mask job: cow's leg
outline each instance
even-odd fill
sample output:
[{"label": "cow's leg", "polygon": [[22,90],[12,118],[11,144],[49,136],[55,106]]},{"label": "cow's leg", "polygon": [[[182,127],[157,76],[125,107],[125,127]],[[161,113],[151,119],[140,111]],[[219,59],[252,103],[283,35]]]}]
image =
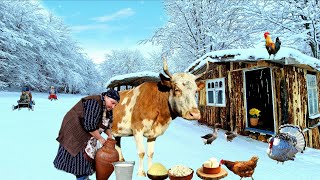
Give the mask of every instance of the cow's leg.
[{"label": "cow's leg", "polygon": [[134,137],[136,142],[137,150],[139,158],[138,175],[139,176],[146,176],[146,174],[144,170],[143,163],[144,165],[143,161],[145,153],[143,142],[143,132],[138,132],[134,134]]},{"label": "cow's leg", "polygon": [[150,169],[152,165],[152,160],[154,152],[154,147],[156,138],[149,138],[147,141],[147,147],[148,163],[148,169]]},{"label": "cow's leg", "polygon": [[121,137],[115,137],[115,139],[117,142],[116,143],[116,147],[115,147],[118,152],[119,156],[119,161],[125,161],[125,160],[122,153],[121,148]]}]

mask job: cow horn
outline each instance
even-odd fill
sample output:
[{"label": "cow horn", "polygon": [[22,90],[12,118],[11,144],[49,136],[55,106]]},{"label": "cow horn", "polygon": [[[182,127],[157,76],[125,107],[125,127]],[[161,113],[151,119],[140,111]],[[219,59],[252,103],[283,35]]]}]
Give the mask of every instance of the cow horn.
[{"label": "cow horn", "polygon": [[166,59],[163,55],[163,70],[166,74],[167,75],[171,78],[169,79],[172,79],[172,75],[171,74],[168,70],[168,65],[166,61]]},{"label": "cow horn", "polygon": [[209,68],[209,64],[208,59],[210,57],[207,57],[206,60],[206,68],[205,72],[204,72],[200,74],[196,75],[196,79],[197,79],[201,77],[208,72]]}]

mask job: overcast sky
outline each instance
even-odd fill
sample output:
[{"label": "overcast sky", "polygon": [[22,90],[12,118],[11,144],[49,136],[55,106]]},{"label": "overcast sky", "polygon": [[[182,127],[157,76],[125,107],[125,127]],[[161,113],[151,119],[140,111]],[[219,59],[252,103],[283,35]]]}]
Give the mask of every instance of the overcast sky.
[{"label": "overcast sky", "polygon": [[166,18],[163,6],[163,2],[159,0],[149,0],[145,1],[133,0],[119,0],[115,1],[109,0],[71,0],[67,1],[63,0],[58,0],[54,1],[50,0],[43,0],[42,2],[45,7],[56,15],[62,17],[67,25],[71,27],[73,34],[75,38],[85,50],[92,59],[97,63],[102,61],[105,53],[110,51],[112,49],[130,49],[137,48],[142,49],[145,51],[149,51],[152,49],[149,45],[148,48],[138,47],[137,41],[150,38],[155,30],[164,25]]}]

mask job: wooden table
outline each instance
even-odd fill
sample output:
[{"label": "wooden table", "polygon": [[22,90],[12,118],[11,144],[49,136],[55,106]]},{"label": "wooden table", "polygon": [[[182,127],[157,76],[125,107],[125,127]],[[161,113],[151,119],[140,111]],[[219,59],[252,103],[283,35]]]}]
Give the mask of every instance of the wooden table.
[{"label": "wooden table", "polygon": [[198,169],[197,168],[196,174],[197,174],[199,178],[206,180],[218,180],[223,178],[227,176],[228,175],[227,171],[223,168],[221,166],[221,171],[219,173],[215,174],[207,174],[203,173],[202,167]]}]

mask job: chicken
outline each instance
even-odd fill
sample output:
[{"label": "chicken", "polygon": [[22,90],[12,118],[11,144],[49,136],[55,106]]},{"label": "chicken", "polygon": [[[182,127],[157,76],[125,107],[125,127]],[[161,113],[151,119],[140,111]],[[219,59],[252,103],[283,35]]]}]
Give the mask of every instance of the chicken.
[{"label": "chicken", "polygon": [[294,125],[288,124],[284,124],[286,125],[281,125],[279,129],[279,133],[275,137],[271,137],[269,140],[269,146],[267,150],[267,153],[270,158],[277,161],[277,162],[281,162],[283,163],[286,161],[290,160],[294,160],[296,154],[299,152],[303,153],[304,149],[305,151],[306,143],[305,138],[303,133],[300,128],[300,127]]},{"label": "chicken", "polygon": [[278,36],[276,39],[276,42],[274,43],[271,38],[270,35],[270,33],[269,32],[265,32],[264,35],[264,36],[266,40],[266,48],[269,54],[269,60],[272,53],[274,56],[275,58],[275,56],[279,50],[281,45],[281,42]]},{"label": "chicken", "polygon": [[257,162],[259,158],[257,156],[253,156],[250,160],[246,161],[239,161],[231,162],[233,161],[223,160],[223,158],[220,162],[221,165],[224,165],[231,171],[235,174],[241,177],[241,179],[244,177],[251,177],[253,180],[253,177],[252,176],[257,165]]},{"label": "chicken", "polygon": [[233,130],[235,131],[226,131],[225,133],[225,137],[228,143],[230,141],[231,142],[237,135],[237,125],[235,129]]},{"label": "chicken", "polygon": [[215,125],[214,125],[213,129],[213,133],[207,134],[203,136],[200,137],[202,138],[205,145],[207,144],[211,144],[216,138],[217,140],[218,135],[218,131]]}]

